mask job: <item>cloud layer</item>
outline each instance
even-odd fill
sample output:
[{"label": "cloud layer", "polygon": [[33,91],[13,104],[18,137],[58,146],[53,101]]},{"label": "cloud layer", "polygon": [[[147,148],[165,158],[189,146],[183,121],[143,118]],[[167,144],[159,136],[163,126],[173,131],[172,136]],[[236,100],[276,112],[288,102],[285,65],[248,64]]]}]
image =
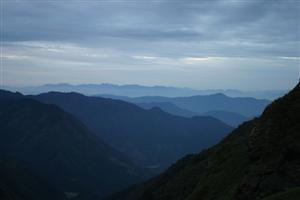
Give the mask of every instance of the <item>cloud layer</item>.
[{"label": "cloud layer", "polygon": [[160,84],[178,86],[187,86],[195,88],[222,88],[259,89],[289,88],[297,81],[300,62],[300,1],[279,0],[259,1],[166,1],[92,1],[50,1],[42,2],[41,1],[3,1],[2,31],[3,53],[1,57],[3,61],[4,84],[13,85],[28,85],[55,82],[88,83],[108,82],[121,84],[128,83],[134,83],[152,85]]}]

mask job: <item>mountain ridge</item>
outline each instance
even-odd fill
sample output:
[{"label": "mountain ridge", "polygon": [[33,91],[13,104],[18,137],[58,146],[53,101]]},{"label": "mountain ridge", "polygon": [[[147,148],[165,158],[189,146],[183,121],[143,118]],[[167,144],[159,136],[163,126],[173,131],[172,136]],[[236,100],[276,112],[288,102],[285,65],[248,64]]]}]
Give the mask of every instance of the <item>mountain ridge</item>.
[{"label": "mountain ridge", "polygon": [[49,91],[68,92],[72,91],[82,93],[86,95],[100,95],[106,94],[136,97],[149,95],[153,96],[157,95],[162,96],[175,97],[182,96],[207,95],[217,93],[223,93],[229,96],[234,97],[245,97],[249,96],[262,99],[268,99],[272,100],[278,97],[283,95],[287,90],[273,90],[251,91],[244,91],[233,89],[210,89],[206,90],[194,89],[186,87],[179,87],[163,86],[159,85],[149,86],[134,84],[129,84],[121,85],[105,83],[99,84],[79,84],[60,83],[56,84],[48,84],[37,86],[18,87],[8,86],[4,86],[3,88],[8,90],[15,91],[19,91],[25,94],[33,94],[44,93]]},{"label": "mountain ridge", "polygon": [[118,99],[137,104],[138,105],[142,103],[154,103],[169,102],[182,109],[184,109],[194,113],[197,115],[201,115],[204,113],[215,110],[219,110],[237,113],[246,117],[253,117],[261,114],[262,110],[271,102],[269,100],[261,99],[257,99],[250,97],[230,97],[223,94],[214,94],[210,95],[199,95],[183,97],[174,97],[152,96],[146,96],[131,98],[132,97],[120,96],[109,95],[103,96],[107,98]]},{"label": "mountain ridge", "polygon": [[66,111],[71,113],[77,117],[97,135],[113,147],[129,156],[132,160],[136,160],[138,164],[146,167],[149,166],[160,165],[160,171],[185,154],[197,151],[210,145],[215,143],[225,136],[232,128],[220,120],[210,117],[193,118],[193,119],[172,115],[164,112],[160,109],[145,110],[133,104],[119,100],[115,100],[98,97],[90,97],[75,93],[67,93],[51,92],[33,96],[26,96],[43,102],[57,105]]},{"label": "mountain ridge", "polygon": [[[35,183],[46,182],[47,188],[57,192],[55,199],[67,199],[65,195],[67,193],[77,194],[75,199],[90,199],[99,198],[138,182],[146,178],[147,174],[146,170],[139,168],[128,159],[127,157],[115,150],[95,136],[80,122],[74,117],[57,106],[42,103],[33,99],[20,96],[20,94],[0,91],[0,124],[1,128],[0,141],[0,161],[4,166],[8,164],[8,168],[1,168],[2,173],[8,172],[12,173],[12,176],[8,176],[4,183],[0,184],[0,192],[9,191],[3,195],[8,195],[15,192],[18,198],[23,199],[47,199],[31,192],[33,188],[47,189]],[[18,179],[14,174],[21,174],[23,179]],[[6,189],[5,184],[13,188],[12,191]],[[23,175],[30,171],[31,176]],[[23,164],[10,164],[8,163],[25,163]]]},{"label": "mountain ridge", "polygon": [[211,199],[233,200],[276,199],[276,194],[280,194],[284,195],[286,200],[294,200],[293,196],[300,197],[300,191],[292,189],[300,187],[300,139],[299,135],[300,131],[300,83],[293,90],[283,97],[278,99],[268,106],[260,117],[244,123],[236,129],[218,144],[198,154],[187,156],[181,159],[162,174],[144,183],[115,195],[109,199],[128,200],[165,200],[169,199],[180,200],[213,200]]}]

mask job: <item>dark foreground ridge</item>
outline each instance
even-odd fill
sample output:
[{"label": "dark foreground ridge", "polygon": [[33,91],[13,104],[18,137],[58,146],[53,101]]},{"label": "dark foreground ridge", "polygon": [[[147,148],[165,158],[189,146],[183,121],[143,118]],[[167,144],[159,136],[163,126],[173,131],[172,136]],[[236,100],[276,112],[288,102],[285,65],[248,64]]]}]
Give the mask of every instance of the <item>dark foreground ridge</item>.
[{"label": "dark foreground ridge", "polygon": [[122,192],[110,198],[112,199],[125,200],[208,200],[216,199],[229,200],[252,200],[256,199],[273,200],[291,200],[300,199],[300,85],[298,84],[292,91],[283,97],[275,101],[265,109],[261,117],[245,123],[237,128],[228,136],[217,145],[197,155],[191,155],[184,157],[162,174],[141,185],[135,187]]},{"label": "dark foreground ridge", "polygon": [[0,200],[55,200],[64,199],[89,200],[99,199],[104,196],[138,182],[142,181],[145,177],[146,173],[137,167],[128,159],[95,136],[79,121],[73,116],[54,105],[47,105],[31,99],[27,99],[19,93],[12,93],[4,91],[0,91],[0,125],[1,129],[0,140]]}]

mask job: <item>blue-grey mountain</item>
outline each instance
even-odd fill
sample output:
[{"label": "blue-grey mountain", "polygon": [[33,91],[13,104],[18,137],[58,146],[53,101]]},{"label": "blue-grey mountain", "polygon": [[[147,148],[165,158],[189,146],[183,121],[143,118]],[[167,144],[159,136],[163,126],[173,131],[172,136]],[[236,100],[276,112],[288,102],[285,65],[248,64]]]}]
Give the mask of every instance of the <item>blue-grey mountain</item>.
[{"label": "blue-grey mountain", "polygon": [[74,115],[93,131],[93,133],[118,150],[129,156],[132,160],[146,168],[150,168],[158,172],[164,169],[181,157],[188,153],[192,153],[208,147],[216,143],[224,137],[233,129],[230,126],[212,117],[205,116],[189,118],[172,115],[167,113],[156,107],[150,110],[146,110],[127,102],[97,97],[90,97],[75,93],[65,93],[51,92],[30,97],[43,102],[56,105],[68,112]]},{"label": "blue-grey mountain", "polygon": [[250,119],[240,114],[228,111],[218,110],[213,110],[202,114],[202,115],[207,116],[211,116],[221,120],[222,121],[231,126],[236,127],[246,121]]},{"label": "blue-grey mountain", "polygon": [[192,112],[192,111],[187,110],[182,108],[180,108],[172,103],[168,102],[153,102],[149,103],[139,103],[135,104],[145,109],[151,109],[155,107],[157,107],[163,110],[163,111],[174,115],[186,117],[190,117],[197,116],[197,114]]},{"label": "blue-grey mountain", "polygon": [[175,87],[159,86],[146,86],[133,84],[129,85],[102,84],[84,84],[74,85],[66,83],[61,83],[59,84],[47,84],[39,86],[16,87],[12,87],[6,86],[5,89],[13,91],[19,91],[25,94],[36,94],[43,93],[51,91],[66,92],[76,92],[81,93],[87,95],[100,95],[107,94],[119,96],[139,97],[142,96],[156,96],[175,97],[179,97],[201,95],[209,95],[217,93],[222,93],[228,96],[235,97],[250,97],[262,99],[268,99],[272,100],[277,98],[281,96],[286,93],[286,90],[272,90],[244,91],[229,89],[221,89],[199,90],[184,87],[184,88]]},{"label": "blue-grey mountain", "polygon": [[72,196],[76,199],[99,199],[104,196],[138,182],[146,178],[148,172],[138,167],[134,164],[125,156],[112,148],[90,132],[87,127],[73,116],[54,105],[45,104],[35,100],[27,98],[16,92],[16,94],[4,91],[0,91],[0,125],[1,129],[0,140],[0,169],[1,173],[0,188],[0,197],[6,199],[38,200],[43,199],[68,199],[67,196]]},{"label": "blue-grey mountain", "polygon": [[240,126],[218,144],[209,149],[197,154],[187,156],[181,159],[166,171],[160,175],[141,185],[134,187],[115,195],[110,199],[127,200],[210,200],[216,199],[245,200],[252,200],[256,199],[267,200],[291,200],[300,199],[300,99],[300,83],[291,92],[269,105],[260,117],[247,122]]},{"label": "blue-grey mountain", "polygon": [[137,105],[141,104],[150,103],[150,104],[157,103],[168,102],[173,104],[179,108],[189,111],[198,115],[202,115],[208,112],[215,111],[225,111],[233,113],[233,112],[242,115],[246,117],[252,117],[257,116],[261,114],[263,110],[270,102],[269,100],[251,98],[249,97],[230,97],[220,93],[219,94],[205,95],[201,95],[185,97],[174,97],[152,96],[146,96],[133,98],[121,96],[105,95],[106,98],[120,99],[137,104]]}]

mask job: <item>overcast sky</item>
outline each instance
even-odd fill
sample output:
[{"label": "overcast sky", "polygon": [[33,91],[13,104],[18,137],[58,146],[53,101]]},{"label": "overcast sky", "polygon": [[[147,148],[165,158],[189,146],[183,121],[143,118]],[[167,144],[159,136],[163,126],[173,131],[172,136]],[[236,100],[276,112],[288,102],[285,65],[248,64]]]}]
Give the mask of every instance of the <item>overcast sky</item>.
[{"label": "overcast sky", "polygon": [[287,89],[292,87],[298,82],[300,63],[300,1],[279,0],[275,1],[269,0],[263,1],[247,0],[233,1],[229,0],[197,1],[162,0],[150,1],[125,0],[109,1],[84,0],[78,1],[67,0],[63,1],[54,0],[48,1],[27,1],[1,0],[2,74],[2,84],[19,86],[66,82],[75,84],[84,83],[103,83],[126,84],[159,85],[186,87],[198,89],[224,89],[228,88],[248,90],[273,89]]}]

